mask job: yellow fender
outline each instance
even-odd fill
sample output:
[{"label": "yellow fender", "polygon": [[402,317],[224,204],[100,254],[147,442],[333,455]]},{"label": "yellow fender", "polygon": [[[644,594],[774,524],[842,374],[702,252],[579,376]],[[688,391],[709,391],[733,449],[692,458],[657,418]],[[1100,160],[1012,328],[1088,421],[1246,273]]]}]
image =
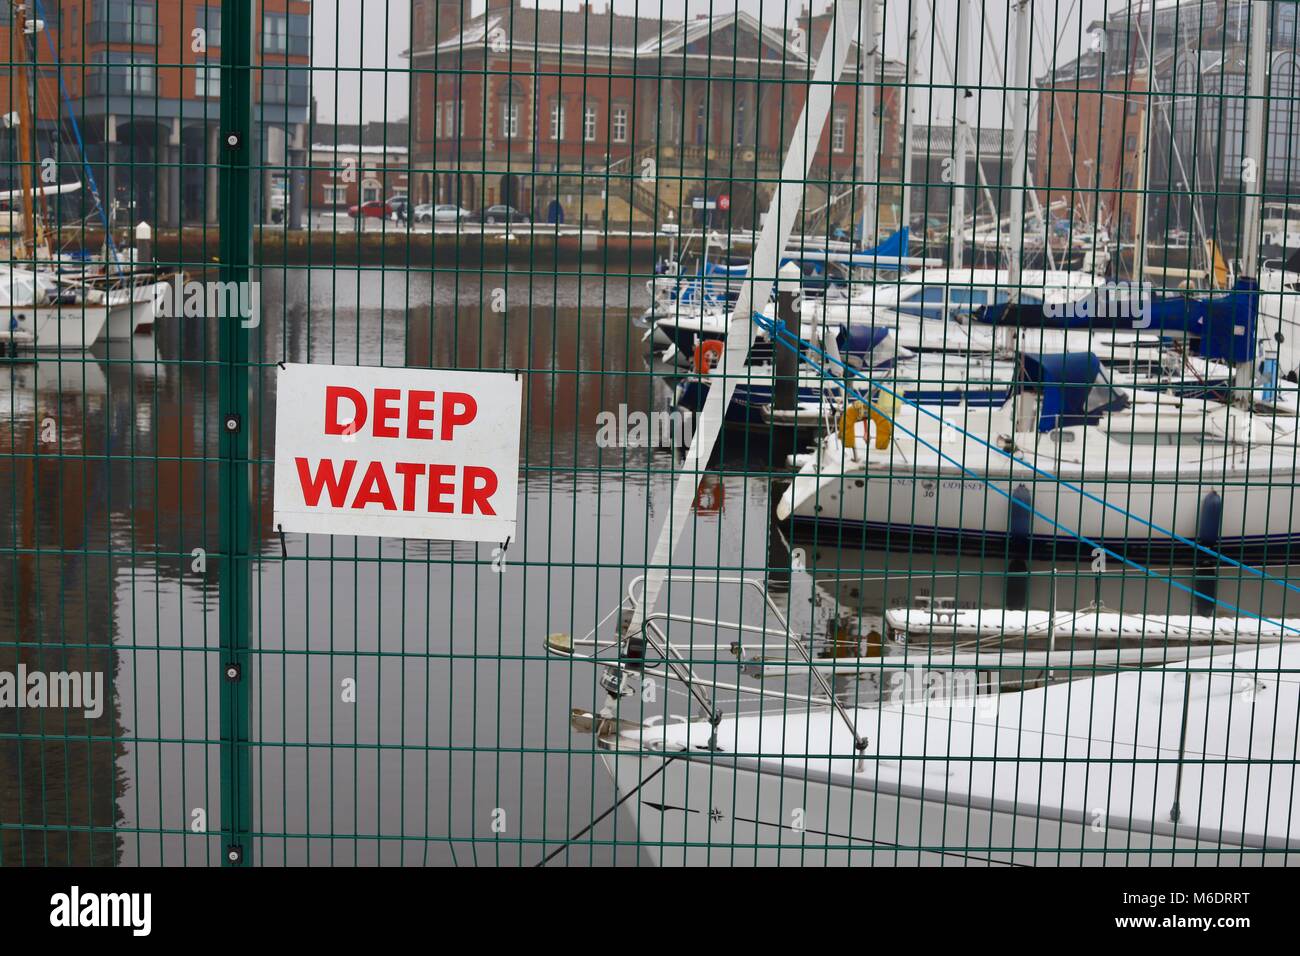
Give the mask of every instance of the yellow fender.
[{"label": "yellow fender", "polygon": [[899,402],[893,394],[884,393],[874,402],[870,412],[871,419],[876,425],[876,439],[875,446],[877,450],[883,450],[888,448],[892,439],[893,419],[899,406]]},{"label": "yellow fender", "polygon": [[839,438],[846,449],[856,449],[856,425],[867,415],[867,406],[860,402],[854,402],[846,407],[840,416],[839,429]]}]

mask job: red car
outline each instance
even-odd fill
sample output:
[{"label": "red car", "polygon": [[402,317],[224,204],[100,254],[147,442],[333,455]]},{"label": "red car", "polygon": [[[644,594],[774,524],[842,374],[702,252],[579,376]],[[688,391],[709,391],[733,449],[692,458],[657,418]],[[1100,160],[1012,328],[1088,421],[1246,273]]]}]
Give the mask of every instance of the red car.
[{"label": "red car", "polygon": [[378,200],[372,200],[361,204],[349,207],[348,215],[353,218],[364,217],[384,219],[392,212],[386,202]]}]

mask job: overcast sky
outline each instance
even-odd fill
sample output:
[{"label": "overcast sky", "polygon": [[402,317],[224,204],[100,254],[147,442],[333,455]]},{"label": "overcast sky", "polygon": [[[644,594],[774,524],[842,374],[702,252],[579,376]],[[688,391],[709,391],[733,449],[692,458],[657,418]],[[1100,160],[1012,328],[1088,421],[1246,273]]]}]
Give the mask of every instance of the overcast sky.
[{"label": "overcast sky", "polygon": [[[313,5],[313,65],[324,69],[314,75],[313,89],[321,120],[400,119],[408,116],[408,61],[400,55],[408,46],[410,31],[410,0],[333,0],[317,0]],[[970,75],[986,88],[970,119],[985,127],[1004,126],[1001,95],[986,90],[1002,86],[1001,77],[1012,43],[1007,24],[1008,0],[970,0],[970,36],[963,49],[970,58]],[[951,56],[955,52],[957,0],[879,0],[886,17],[885,55],[904,59],[909,4],[914,5],[919,26],[918,70],[924,79],[950,83],[951,74],[944,64],[943,43]],[[1050,67],[1053,53],[1061,64],[1076,55],[1088,23],[1125,8],[1127,0],[1036,0],[1034,5],[1035,39],[1031,61],[1033,74],[1038,77]],[[709,14],[724,15],[739,6],[768,24],[793,26],[801,2],[782,0],[616,0],[614,7],[620,13],[678,19]],[[932,104],[922,91],[917,102],[921,117],[951,118],[951,96],[937,93]],[[558,0],[524,0],[526,6],[560,7]],[[573,0],[563,6],[575,10],[580,4]],[[827,0],[813,0],[819,10]]]}]

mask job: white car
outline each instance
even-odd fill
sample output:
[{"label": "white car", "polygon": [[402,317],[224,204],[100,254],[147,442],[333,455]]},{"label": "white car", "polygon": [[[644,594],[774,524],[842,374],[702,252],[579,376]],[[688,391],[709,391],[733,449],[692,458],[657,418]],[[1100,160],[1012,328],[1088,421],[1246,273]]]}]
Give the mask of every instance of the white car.
[{"label": "white car", "polygon": [[433,207],[432,222],[457,222],[470,218],[470,212],[454,204],[440,204]]}]

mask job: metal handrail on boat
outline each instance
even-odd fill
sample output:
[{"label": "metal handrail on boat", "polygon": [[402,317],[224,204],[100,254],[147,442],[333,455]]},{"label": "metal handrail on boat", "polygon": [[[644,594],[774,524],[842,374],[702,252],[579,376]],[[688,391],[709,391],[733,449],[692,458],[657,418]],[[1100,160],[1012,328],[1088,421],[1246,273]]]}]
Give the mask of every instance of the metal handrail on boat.
[{"label": "metal handrail on boat", "polygon": [[[803,641],[792,633],[788,621],[760,581],[752,578],[709,575],[667,575],[666,583],[687,582],[693,584],[733,585],[754,590],[781,625],[787,641],[795,647],[826,700],[853,736],[855,749],[860,753],[867,747],[869,741],[858,733],[856,720],[836,697],[825,677],[816,666]],[[681,656],[656,622],[677,620],[681,623],[710,627],[727,627],[742,631],[751,630],[766,634],[768,629],[689,615],[671,615],[666,612],[656,612],[644,617],[641,636],[664,656],[665,665],[687,688],[708,714],[714,730],[711,746],[716,745],[716,731],[721,714],[699,689],[698,685],[705,683],[688,664],[681,670]],[[628,598],[634,609],[641,604],[643,593],[638,594],[638,586],[643,589],[646,576],[640,575],[629,581]],[[628,666],[619,661],[608,664],[615,675],[621,675]],[[764,694],[764,688],[753,691],[760,699]],[[650,636],[651,630],[662,642],[662,646]],[[677,663],[669,660],[669,652],[677,657]],[[719,686],[716,682],[708,682],[715,688]],[[749,690],[737,687],[738,692]],[[630,636],[625,634],[621,636],[625,640]]]}]

